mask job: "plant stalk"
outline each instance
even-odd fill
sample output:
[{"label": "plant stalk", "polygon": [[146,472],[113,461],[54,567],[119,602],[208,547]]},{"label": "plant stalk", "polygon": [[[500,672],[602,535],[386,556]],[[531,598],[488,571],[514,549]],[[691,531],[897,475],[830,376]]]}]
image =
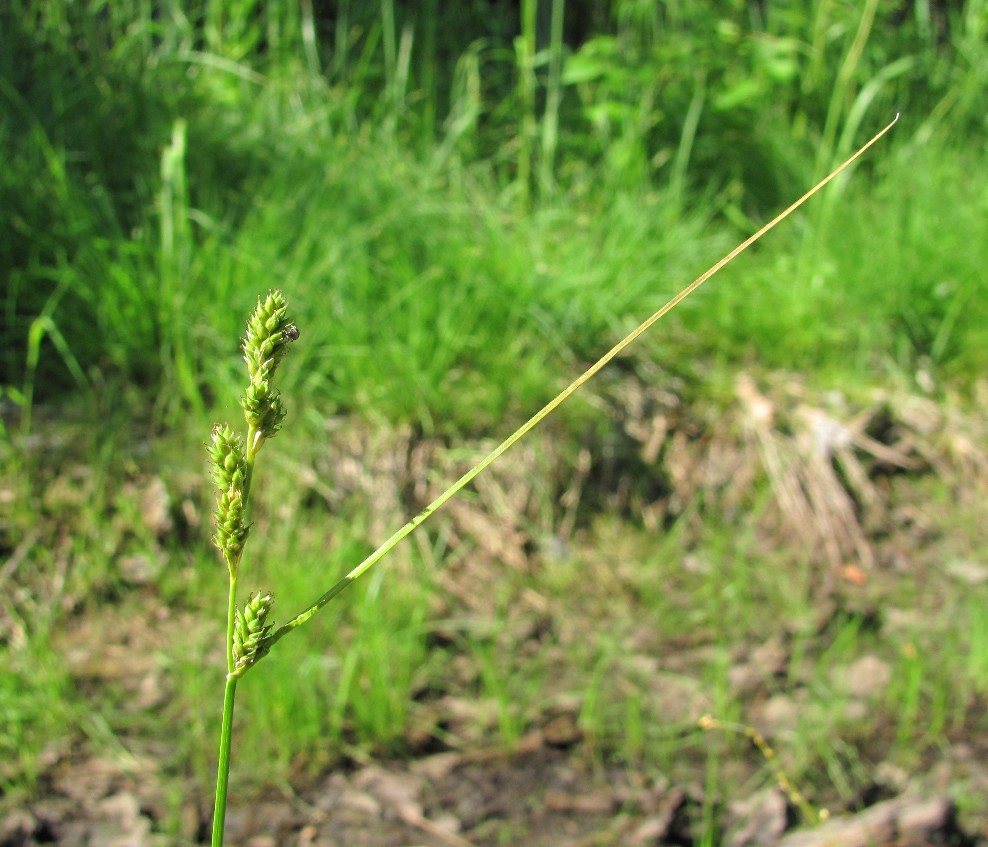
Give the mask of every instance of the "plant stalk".
[{"label": "plant stalk", "polygon": [[232,743],[232,730],[237,678],[228,674],[226,681],[221,732],[217,779],[211,847],[222,847],[224,838],[225,818]]},{"label": "plant stalk", "polygon": [[227,668],[228,675],[233,673],[234,667],[234,658],[233,654],[234,640],[234,633],[236,610],[237,572],[237,563],[230,562],[230,579],[228,599],[228,614],[226,638],[226,646]]},{"label": "plant stalk", "polygon": [[209,447],[215,481],[218,487],[215,542],[222,554],[229,576],[226,640],[227,670],[218,761],[211,847],[223,846],[232,744],[233,718],[237,680],[244,670],[237,671],[237,664],[249,665],[254,659],[258,635],[251,627],[262,628],[273,597],[258,594],[259,601],[244,608],[244,618],[239,619],[236,601],[239,570],[249,527],[244,521],[248,508],[256,455],[266,439],[276,433],[286,413],[277,394],[272,392],[270,381],[287,344],[298,338],[298,329],[286,318],[287,304],[282,291],[274,289],[263,302],[259,297],[257,309],[249,317],[243,348],[251,383],[242,399],[247,425],[246,442],[232,435],[228,426],[215,425]]},{"label": "plant stalk", "polygon": [[222,847],[223,841],[232,744],[232,728],[237,678],[233,676],[234,664],[234,632],[236,609],[237,575],[239,562],[228,557],[227,561],[230,573],[226,646],[228,672],[226,680],[219,751],[212,839],[212,847]]}]

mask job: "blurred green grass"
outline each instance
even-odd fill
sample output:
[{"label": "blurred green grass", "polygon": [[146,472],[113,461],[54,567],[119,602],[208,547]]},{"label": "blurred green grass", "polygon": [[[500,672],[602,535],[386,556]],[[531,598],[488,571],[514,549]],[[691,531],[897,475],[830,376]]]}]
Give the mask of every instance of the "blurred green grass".
[{"label": "blurred green grass", "polygon": [[[422,28],[447,27],[455,16],[416,22],[386,2],[390,16],[344,7],[320,23],[334,39],[312,43],[310,9],[289,4],[177,6],[160,17],[141,5],[69,4],[57,13],[20,0],[3,13],[13,47],[3,70],[6,230],[0,262],[5,271],[3,383],[23,393],[89,389],[110,379],[134,381],[158,396],[164,418],[229,389],[230,340],[257,290],[277,285],[289,290],[308,332],[302,390],[315,399],[374,418],[473,431],[529,407],[645,315],[900,109],[903,122],[858,173],[700,294],[652,343],[667,362],[710,354],[725,365],[751,359],[797,370],[842,369],[914,368],[919,361],[956,378],[983,368],[983,196],[965,175],[978,167],[984,152],[967,131],[977,112],[967,103],[984,65],[972,52],[986,12],[970,1],[937,31],[928,18],[898,20],[888,12],[839,3],[808,15],[775,11],[762,22],[700,4],[661,20],[630,8],[619,14],[613,53],[554,42],[546,48],[569,56],[571,79],[531,122],[562,121],[553,185],[519,188],[508,117],[538,106],[490,71],[521,72],[490,44],[483,54],[480,87],[420,89],[465,41],[473,12],[432,43]],[[701,97],[675,58],[690,49],[709,60]],[[937,74],[881,76],[897,52]],[[661,95],[664,107],[631,119],[616,104]],[[423,127],[423,114],[442,114],[441,101],[452,119],[467,110],[475,120],[461,125]],[[621,148],[647,164],[631,169],[608,158]],[[610,108],[606,123],[591,131],[596,106]],[[692,26],[713,24],[707,44]]]}]

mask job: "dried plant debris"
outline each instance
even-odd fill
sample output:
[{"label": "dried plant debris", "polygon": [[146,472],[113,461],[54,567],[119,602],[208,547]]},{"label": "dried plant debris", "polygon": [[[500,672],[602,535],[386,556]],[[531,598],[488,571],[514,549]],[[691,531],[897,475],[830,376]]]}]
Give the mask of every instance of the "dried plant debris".
[{"label": "dried plant debris", "polygon": [[[472,490],[450,502],[416,541],[425,556],[442,555],[443,565],[436,577],[470,609],[491,602],[492,566],[523,571],[530,566],[533,552],[545,549],[551,555],[565,545],[567,539],[557,537],[561,531],[571,531],[580,489],[581,462],[572,467],[552,441],[535,440],[519,445],[475,481]],[[453,449],[436,439],[420,439],[409,429],[373,433],[343,425],[335,429],[327,453],[299,471],[299,479],[336,513],[368,504],[368,541],[388,536],[400,516],[414,513],[441,493],[450,482],[466,472],[494,444],[477,442]],[[394,552],[399,561],[404,554],[401,547]]]},{"label": "dried plant debris", "polygon": [[[868,570],[880,562],[879,540],[918,523],[916,513],[895,502],[895,481],[900,477],[934,476],[958,492],[983,491],[988,483],[988,429],[982,417],[956,401],[935,401],[914,394],[874,391],[867,402],[856,407],[839,393],[812,395],[797,379],[778,374],[759,383],[751,373],[741,373],[736,379],[730,404],[705,418],[663,390],[637,385],[611,388],[605,398],[624,434],[638,445],[640,459],[652,466],[655,478],[666,482],[669,490],[656,502],[645,504],[645,512],[659,510],[665,524],[693,513],[692,520],[705,520],[713,513],[725,520],[756,519],[768,545],[786,547],[837,570],[850,565]],[[631,418],[646,409],[655,417],[651,426]],[[656,432],[662,433],[664,444],[656,449]]]},{"label": "dried plant debris", "polygon": [[[957,400],[935,401],[913,394],[877,391],[857,406],[838,393],[813,394],[796,378],[780,374],[757,380],[750,372],[738,375],[727,405],[694,407],[684,398],[685,386],[671,378],[656,382],[626,370],[588,396],[592,405],[610,420],[578,444],[551,431],[536,432],[477,479],[471,493],[450,503],[429,530],[445,555],[445,566],[454,570],[467,558],[485,567],[498,563],[516,570],[531,566],[533,552],[553,560],[564,556],[573,535],[599,511],[616,511],[657,531],[679,521],[698,534],[705,522],[754,523],[765,548],[782,548],[854,578],[892,560],[896,548],[882,543],[893,538],[919,542],[938,532],[932,517],[899,495],[901,479],[935,478],[961,500],[988,489],[988,423]],[[298,472],[301,481],[334,511],[362,501],[372,505],[368,536],[379,539],[392,531],[395,517],[415,513],[492,446],[484,441],[451,447],[436,439],[422,439],[409,429],[369,432],[337,419],[327,453]]]}]

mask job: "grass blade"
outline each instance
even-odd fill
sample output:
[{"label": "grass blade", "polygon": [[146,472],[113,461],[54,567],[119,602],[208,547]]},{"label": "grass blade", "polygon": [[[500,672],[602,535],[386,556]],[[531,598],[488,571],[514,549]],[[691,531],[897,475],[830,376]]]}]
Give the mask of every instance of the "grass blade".
[{"label": "grass blade", "polygon": [[858,159],[893,127],[899,119],[898,112],[891,122],[843,163],[808,191],[717,262],[622,339],[553,399],[501,443],[476,465],[397,531],[386,541],[304,611],[272,633],[264,643],[264,654],[282,637],[308,620],[325,605],[382,558],[476,477],[529,432],[599,372],[621,352],[716,273],[783,220]]}]

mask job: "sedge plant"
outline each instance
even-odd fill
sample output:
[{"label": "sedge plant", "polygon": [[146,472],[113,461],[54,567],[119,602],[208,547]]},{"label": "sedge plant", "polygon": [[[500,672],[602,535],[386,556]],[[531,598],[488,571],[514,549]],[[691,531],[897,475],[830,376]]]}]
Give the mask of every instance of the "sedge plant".
[{"label": "sedge plant", "polygon": [[270,651],[281,638],[300,626],[381,559],[607,365],[616,356],[723,267],[779,223],[855,161],[892,128],[898,116],[828,176],[693,281],[615,345],[553,399],[303,611],[277,629],[268,620],[274,597],[269,593],[251,593],[242,608],[236,602],[240,566],[249,532],[248,507],[257,454],[266,441],[280,431],[286,412],[273,380],[280,363],[300,332],[288,315],[288,301],[281,290],[273,290],[259,303],[249,319],[242,346],[250,383],[240,401],[245,413],[246,435],[241,435],[226,424],[214,425],[207,445],[216,489],[215,542],[227,567],[229,579],[226,637],[227,670],[222,719],[212,841],[213,847],[223,844],[232,744],[232,727],[236,690],[239,680]]}]

